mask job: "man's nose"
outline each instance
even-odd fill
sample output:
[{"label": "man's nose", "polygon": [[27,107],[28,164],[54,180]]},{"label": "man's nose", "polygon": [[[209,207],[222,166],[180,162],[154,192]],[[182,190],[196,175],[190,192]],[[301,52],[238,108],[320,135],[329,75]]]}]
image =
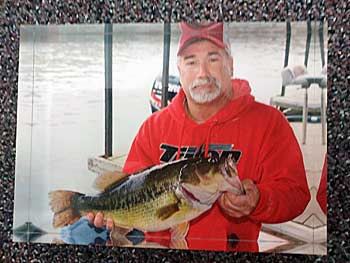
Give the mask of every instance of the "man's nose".
[{"label": "man's nose", "polygon": [[206,62],[202,62],[199,64],[199,68],[198,77],[205,77],[209,76],[209,71],[208,64]]}]

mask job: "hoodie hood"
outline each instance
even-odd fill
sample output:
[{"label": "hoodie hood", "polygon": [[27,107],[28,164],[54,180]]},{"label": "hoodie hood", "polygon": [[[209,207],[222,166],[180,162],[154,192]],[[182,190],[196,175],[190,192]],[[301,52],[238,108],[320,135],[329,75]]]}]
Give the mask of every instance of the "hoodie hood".
[{"label": "hoodie hood", "polygon": [[207,128],[207,133],[205,143],[205,157],[209,156],[208,155],[209,149],[212,133],[214,126],[221,125],[221,124],[234,119],[239,121],[240,114],[247,109],[250,104],[254,102],[254,98],[251,94],[251,89],[248,82],[246,80],[236,79],[232,79],[232,86],[234,93],[233,98],[228,104],[221,109],[213,116],[205,122],[199,124],[195,122],[190,118],[186,114],[184,106],[185,94],[182,87],[179,92],[168,107],[171,116],[180,126],[180,134],[178,144],[177,159],[181,158],[180,157],[180,151],[184,134],[185,127],[189,127],[194,128],[201,126]]},{"label": "hoodie hood", "polygon": [[239,118],[240,113],[244,111],[255,99],[251,94],[251,89],[249,85],[248,81],[240,79],[232,79],[232,87],[234,91],[233,99],[229,103],[213,116],[208,120],[204,123],[198,124],[188,117],[185,111],[184,105],[185,95],[182,87],[179,92],[175,97],[172,102],[168,107],[170,113],[174,120],[182,123],[185,119],[187,125],[195,126],[200,125],[206,125],[210,126],[214,123],[219,124],[230,120],[234,118]]}]

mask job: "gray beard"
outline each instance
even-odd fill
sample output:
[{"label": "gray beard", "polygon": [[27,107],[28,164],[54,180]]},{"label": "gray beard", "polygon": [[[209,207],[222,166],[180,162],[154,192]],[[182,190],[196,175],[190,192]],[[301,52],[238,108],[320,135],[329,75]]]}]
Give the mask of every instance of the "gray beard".
[{"label": "gray beard", "polygon": [[[189,90],[192,99],[197,103],[201,104],[210,102],[217,98],[220,95],[221,91],[221,83],[216,80],[216,79],[211,77],[207,77],[207,78],[196,79],[192,84]],[[212,84],[215,86],[215,90],[211,91],[203,90],[199,92],[196,91],[196,87],[201,85],[205,85],[208,84]]]}]

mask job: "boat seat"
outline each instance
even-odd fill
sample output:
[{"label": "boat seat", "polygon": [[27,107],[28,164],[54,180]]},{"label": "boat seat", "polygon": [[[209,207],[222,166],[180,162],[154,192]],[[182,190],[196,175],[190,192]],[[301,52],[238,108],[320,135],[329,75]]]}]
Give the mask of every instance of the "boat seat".
[{"label": "boat seat", "polygon": [[[306,73],[306,70],[300,70],[302,67],[295,67],[292,69],[289,67],[285,67],[282,72],[282,85],[286,87],[289,93],[283,96],[279,95],[270,98],[270,104],[279,107],[297,109],[302,109],[303,114],[302,115],[302,143],[305,144],[306,140],[308,117],[308,112],[316,111],[320,110],[320,115],[322,130],[322,144],[326,144],[326,105],[327,77],[324,69],[321,75],[311,75]],[[309,89],[313,89],[311,94]]]}]

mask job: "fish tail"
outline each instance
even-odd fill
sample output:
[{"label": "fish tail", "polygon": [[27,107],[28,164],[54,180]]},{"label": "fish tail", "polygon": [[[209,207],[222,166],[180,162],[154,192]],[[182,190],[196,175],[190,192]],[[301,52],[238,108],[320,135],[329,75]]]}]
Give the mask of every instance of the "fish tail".
[{"label": "fish tail", "polygon": [[53,222],[53,226],[56,228],[65,226],[69,224],[72,224],[79,220],[82,215],[80,214],[79,210],[74,207],[73,201],[73,197],[77,196],[81,196],[82,194],[76,192],[60,190],[56,190],[49,193],[50,203],[51,209],[54,213]]}]

